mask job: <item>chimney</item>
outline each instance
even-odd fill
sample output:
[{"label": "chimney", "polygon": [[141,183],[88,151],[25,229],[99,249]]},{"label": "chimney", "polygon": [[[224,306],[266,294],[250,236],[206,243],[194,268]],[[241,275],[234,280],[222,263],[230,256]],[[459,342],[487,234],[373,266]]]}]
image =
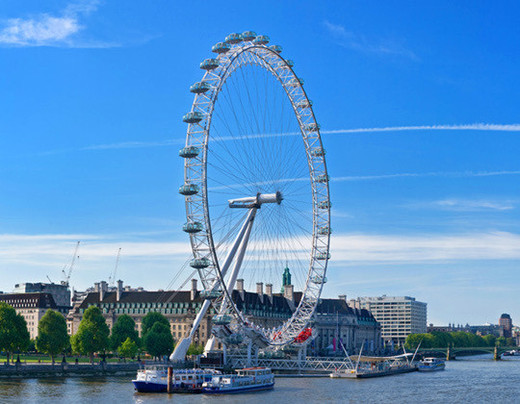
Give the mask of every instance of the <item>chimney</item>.
[{"label": "chimney", "polygon": [[117,290],[116,299],[118,302],[120,301],[123,290],[123,282],[122,280],[118,280],[117,283]]},{"label": "chimney", "polygon": [[107,283],[104,281],[103,280],[100,284],[99,289],[99,301],[101,302],[103,301],[105,296],[106,288]]},{"label": "chimney", "polygon": [[100,291],[100,286],[99,282],[95,282],[97,283],[94,283],[94,291],[95,293],[99,293]]},{"label": "chimney", "polygon": [[260,300],[262,304],[264,300],[263,288],[263,283],[261,282],[256,283],[257,293],[260,299]]},{"label": "chimney", "polygon": [[347,296],[345,295],[340,295],[339,294],[338,299],[342,300],[346,302],[347,300]]},{"label": "chimney", "polygon": [[240,295],[243,301],[244,299],[244,279],[237,279],[236,284],[236,288],[240,294]]},{"label": "chimney", "polygon": [[197,279],[192,279],[191,282],[192,286],[191,287],[191,292],[190,297],[192,301],[195,300],[195,299],[197,295]]},{"label": "chimney", "polygon": [[272,294],[273,289],[273,285],[269,283],[268,283],[264,286],[266,286],[266,294],[272,302],[272,300],[273,292]]}]

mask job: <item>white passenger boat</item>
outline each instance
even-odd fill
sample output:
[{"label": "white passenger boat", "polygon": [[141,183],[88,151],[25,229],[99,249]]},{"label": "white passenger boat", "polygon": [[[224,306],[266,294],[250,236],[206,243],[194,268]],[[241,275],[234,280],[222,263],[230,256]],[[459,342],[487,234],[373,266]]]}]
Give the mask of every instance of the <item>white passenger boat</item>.
[{"label": "white passenger boat", "polygon": [[[203,383],[211,380],[216,375],[221,372],[211,369],[172,369],[172,384],[170,387],[170,392],[175,393],[201,393]],[[147,366],[143,369],[139,369],[135,380],[131,380],[135,388],[139,392],[168,392],[168,366],[162,365]]]},{"label": "white passenger boat", "polygon": [[236,370],[237,374],[225,375],[215,375],[212,380],[203,384],[203,393],[210,394],[215,394],[238,393],[242,392],[264,390],[274,388],[274,376],[269,368],[263,367],[253,367]]},{"label": "white passenger boat", "polygon": [[430,357],[432,358],[425,358],[418,363],[417,367],[418,371],[425,372],[437,371],[446,369],[445,368],[445,363],[443,360],[436,358]]}]

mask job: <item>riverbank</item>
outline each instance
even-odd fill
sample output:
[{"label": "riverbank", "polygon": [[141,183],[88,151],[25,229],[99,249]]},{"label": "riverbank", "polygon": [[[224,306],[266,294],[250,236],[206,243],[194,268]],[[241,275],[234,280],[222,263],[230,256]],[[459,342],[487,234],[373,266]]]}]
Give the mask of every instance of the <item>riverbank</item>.
[{"label": "riverbank", "polygon": [[93,364],[80,363],[76,364],[72,363],[62,363],[53,364],[44,363],[40,364],[30,364],[16,363],[12,365],[4,364],[0,366],[0,379],[11,378],[37,378],[60,377],[74,377],[97,376],[116,376],[135,375],[140,366],[140,362],[126,363],[113,363],[101,362]]}]

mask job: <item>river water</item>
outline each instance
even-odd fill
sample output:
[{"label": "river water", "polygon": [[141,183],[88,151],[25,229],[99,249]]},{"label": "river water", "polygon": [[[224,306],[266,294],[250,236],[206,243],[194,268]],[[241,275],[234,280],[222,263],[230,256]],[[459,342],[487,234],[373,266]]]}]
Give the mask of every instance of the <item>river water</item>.
[{"label": "river water", "polygon": [[447,362],[446,370],[432,373],[423,373],[417,372],[380,378],[359,380],[319,378],[287,378],[277,377],[275,388],[271,391],[223,396],[149,394],[135,393],[129,377],[51,379],[24,379],[0,380],[0,403],[121,403],[198,403],[211,404],[220,402],[231,403],[259,403],[263,404],[292,403],[435,403],[520,403],[520,360],[513,358],[496,362],[489,356],[478,356]]}]

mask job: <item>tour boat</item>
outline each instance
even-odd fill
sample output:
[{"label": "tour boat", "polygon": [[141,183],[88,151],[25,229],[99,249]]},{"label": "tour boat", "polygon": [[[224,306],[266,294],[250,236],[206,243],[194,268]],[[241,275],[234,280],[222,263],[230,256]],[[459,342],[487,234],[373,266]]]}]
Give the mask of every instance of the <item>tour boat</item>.
[{"label": "tour boat", "polygon": [[507,351],[502,354],[504,356],[520,356],[520,351],[518,350],[509,350],[511,351]]},{"label": "tour boat", "polygon": [[274,376],[269,368],[263,367],[253,367],[236,370],[237,374],[219,375],[215,375],[211,380],[203,384],[203,393],[210,394],[217,394],[236,393],[272,389],[274,386]]},{"label": "tour boat", "polygon": [[432,358],[425,358],[421,360],[417,366],[418,371],[425,372],[429,372],[433,371],[444,370],[445,368],[445,363],[443,360],[436,358],[430,357]]},{"label": "tour boat", "polygon": [[[211,369],[173,369],[172,376],[172,384],[170,387],[170,392],[175,393],[201,393],[203,383],[211,381],[214,376],[221,372]],[[138,392],[168,392],[168,366],[162,365],[152,365],[138,370],[136,379],[131,381]]]}]

